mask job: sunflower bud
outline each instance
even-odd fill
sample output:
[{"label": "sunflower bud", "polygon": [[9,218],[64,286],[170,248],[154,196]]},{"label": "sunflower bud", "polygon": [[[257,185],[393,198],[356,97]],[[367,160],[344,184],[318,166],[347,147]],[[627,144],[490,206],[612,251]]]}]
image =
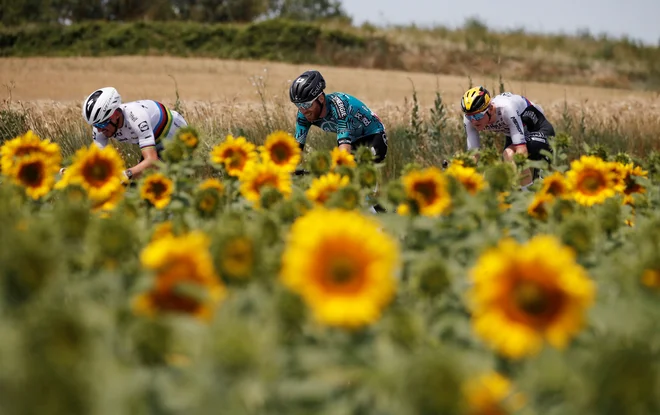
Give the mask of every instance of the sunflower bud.
[{"label": "sunflower bud", "polygon": [[175,136],[175,140],[181,142],[190,152],[195,149],[196,149],[199,143],[199,134],[193,127],[187,126],[178,130]]},{"label": "sunflower bud", "polygon": [[403,184],[400,180],[393,180],[388,183],[386,190],[386,194],[387,198],[392,204],[396,206],[402,203],[406,198],[406,193],[405,188]]},{"label": "sunflower bud", "polygon": [[374,155],[372,152],[370,147],[365,146],[361,146],[357,149],[355,158],[358,165],[372,164],[374,160]]},{"label": "sunflower bud", "polygon": [[359,165],[358,170],[358,180],[362,188],[366,188],[370,189],[375,187],[378,181],[378,173],[375,167],[371,163],[366,165]]},{"label": "sunflower bud", "polygon": [[595,156],[605,161],[608,160],[609,156],[607,147],[601,144],[595,144],[588,148],[588,149],[586,153],[587,156]]},{"label": "sunflower bud", "polygon": [[569,149],[572,145],[573,139],[569,134],[563,132],[556,134],[556,135],[553,139],[555,145],[557,149],[561,151],[565,151]]},{"label": "sunflower bud", "polygon": [[321,176],[329,172],[332,162],[330,154],[326,152],[318,151],[314,151],[310,156],[309,163],[310,171],[316,176]]},{"label": "sunflower bud", "polygon": [[269,209],[284,198],[283,194],[276,188],[272,186],[266,186],[261,190],[260,197],[260,206],[264,209]]},{"label": "sunflower bud", "polygon": [[[559,231],[560,237],[563,243],[573,248],[579,254],[584,254],[589,252],[593,246],[593,241],[595,234],[595,230],[593,224],[584,218],[578,217],[572,217],[562,222]],[[556,202],[561,204],[561,199]]]},{"label": "sunflower bud", "polygon": [[351,167],[343,165],[342,165],[335,167],[334,172],[340,175],[341,176],[345,176],[349,178],[349,182],[352,182],[354,179],[356,174],[354,169]]},{"label": "sunflower bud", "polygon": [[633,163],[633,161],[632,157],[628,154],[624,152],[618,152],[614,157],[613,161],[624,165]]},{"label": "sunflower bud", "polygon": [[599,209],[599,218],[601,229],[609,234],[617,230],[623,222],[621,208],[621,202],[616,198],[608,198]]},{"label": "sunflower bud", "polygon": [[186,153],[186,148],[182,141],[176,140],[168,140],[165,144],[165,149],[163,152],[163,158],[169,163],[174,164],[178,163],[183,160]]},{"label": "sunflower bud", "polygon": [[327,207],[336,208],[350,210],[354,209],[358,207],[360,203],[360,193],[358,188],[354,185],[349,185],[340,188],[335,192],[331,195],[327,203]]},{"label": "sunflower bud", "polygon": [[505,192],[511,189],[513,181],[513,167],[508,163],[502,163],[500,162],[488,168],[484,174],[490,188],[497,192]]},{"label": "sunflower bud", "polygon": [[413,264],[411,271],[411,278],[418,291],[423,295],[430,297],[435,297],[445,292],[450,285],[449,272],[446,264],[443,260],[441,256],[428,254],[426,258]]}]

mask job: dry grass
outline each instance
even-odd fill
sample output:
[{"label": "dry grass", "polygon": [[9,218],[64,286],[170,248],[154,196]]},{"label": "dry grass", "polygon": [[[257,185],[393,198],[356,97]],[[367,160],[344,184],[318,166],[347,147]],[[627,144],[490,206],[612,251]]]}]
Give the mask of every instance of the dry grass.
[{"label": "dry grass", "polygon": [[[23,101],[57,101],[78,103],[89,93],[99,86],[113,85],[119,90],[126,101],[144,98],[158,99],[163,101],[174,100],[175,94],[174,76],[182,100],[225,104],[259,102],[260,98],[250,77],[264,77],[269,97],[285,99],[290,80],[309,67],[305,66],[268,62],[251,62],[196,58],[152,57],[110,57],[102,58],[0,58],[0,86],[14,82],[13,99]],[[329,90],[337,90],[356,95],[373,107],[402,104],[411,94],[413,81],[422,106],[431,106],[436,89],[453,106],[470,82],[464,77],[403,72],[331,67],[316,67],[325,74]],[[653,98],[659,95],[645,92],[529,82],[509,82],[505,80],[505,89],[527,94],[531,99],[548,106],[566,100],[571,103],[587,100],[592,104],[643,97]],[[495,79],[473,79],[473,83],[484,83],[493,90],[499,82]]]}]

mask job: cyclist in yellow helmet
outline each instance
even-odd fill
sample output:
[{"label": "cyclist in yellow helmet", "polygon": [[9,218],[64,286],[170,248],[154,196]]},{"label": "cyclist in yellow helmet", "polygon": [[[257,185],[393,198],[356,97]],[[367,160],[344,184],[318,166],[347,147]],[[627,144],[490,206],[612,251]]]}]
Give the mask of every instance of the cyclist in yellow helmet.
[{"label": "cyclist in yellow helmet", "polygon": [[[524,154],[531,160],[547,159],[540,151],[544,150],[551,151],[548,139],[556,134],[551,123],[547,120],[541,107],[535,104],[523,96],[506,92],[491,98],[489,92],[482,86],[477,86],[466,91],[461,100],[461,107],[464,113],[464,124],[467,137],[467,146],[468,150],[480,148],[480,132],[486,130],[505,134],[506,138],[505,148],[502,155],[504,160],[512,162],[515,154]],[[532,184],[539,171],[527,169],[522,172],[521,186],[526,187]]]}]

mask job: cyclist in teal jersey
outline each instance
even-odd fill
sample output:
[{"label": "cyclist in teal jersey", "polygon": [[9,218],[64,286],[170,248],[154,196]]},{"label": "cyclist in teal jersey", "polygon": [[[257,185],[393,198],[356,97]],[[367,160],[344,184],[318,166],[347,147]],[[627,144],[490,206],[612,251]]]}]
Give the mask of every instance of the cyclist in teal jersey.
[{"label": "cyclist in teal jersey", "polygon": [[303,73],[292,82],[290,89],[290,100],[298,108],[295,137],[302,150],[304,148],[309,130],[313,124],[327,132],[336,133],[339,148],[350,152],[361,146],[368,146],[374,156],[374,162],[379,163],[385,159],[388,147],[386,134],[383,124],[376,114],[357,98],[341,92],[323,93],[326,86],[324,78],[318,71],[312,70]]}]

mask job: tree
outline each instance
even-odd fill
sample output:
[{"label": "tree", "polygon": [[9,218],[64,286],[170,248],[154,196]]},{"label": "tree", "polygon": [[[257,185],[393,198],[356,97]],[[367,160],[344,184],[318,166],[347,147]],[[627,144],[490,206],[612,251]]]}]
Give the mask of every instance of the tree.
[{"label": "tree", "polygon": [[274,17],[278,17],[309,21],[331,18],[335,18],[348,19],[348,16],[343,9],[339,0],[270,0],[269,14]]}]

